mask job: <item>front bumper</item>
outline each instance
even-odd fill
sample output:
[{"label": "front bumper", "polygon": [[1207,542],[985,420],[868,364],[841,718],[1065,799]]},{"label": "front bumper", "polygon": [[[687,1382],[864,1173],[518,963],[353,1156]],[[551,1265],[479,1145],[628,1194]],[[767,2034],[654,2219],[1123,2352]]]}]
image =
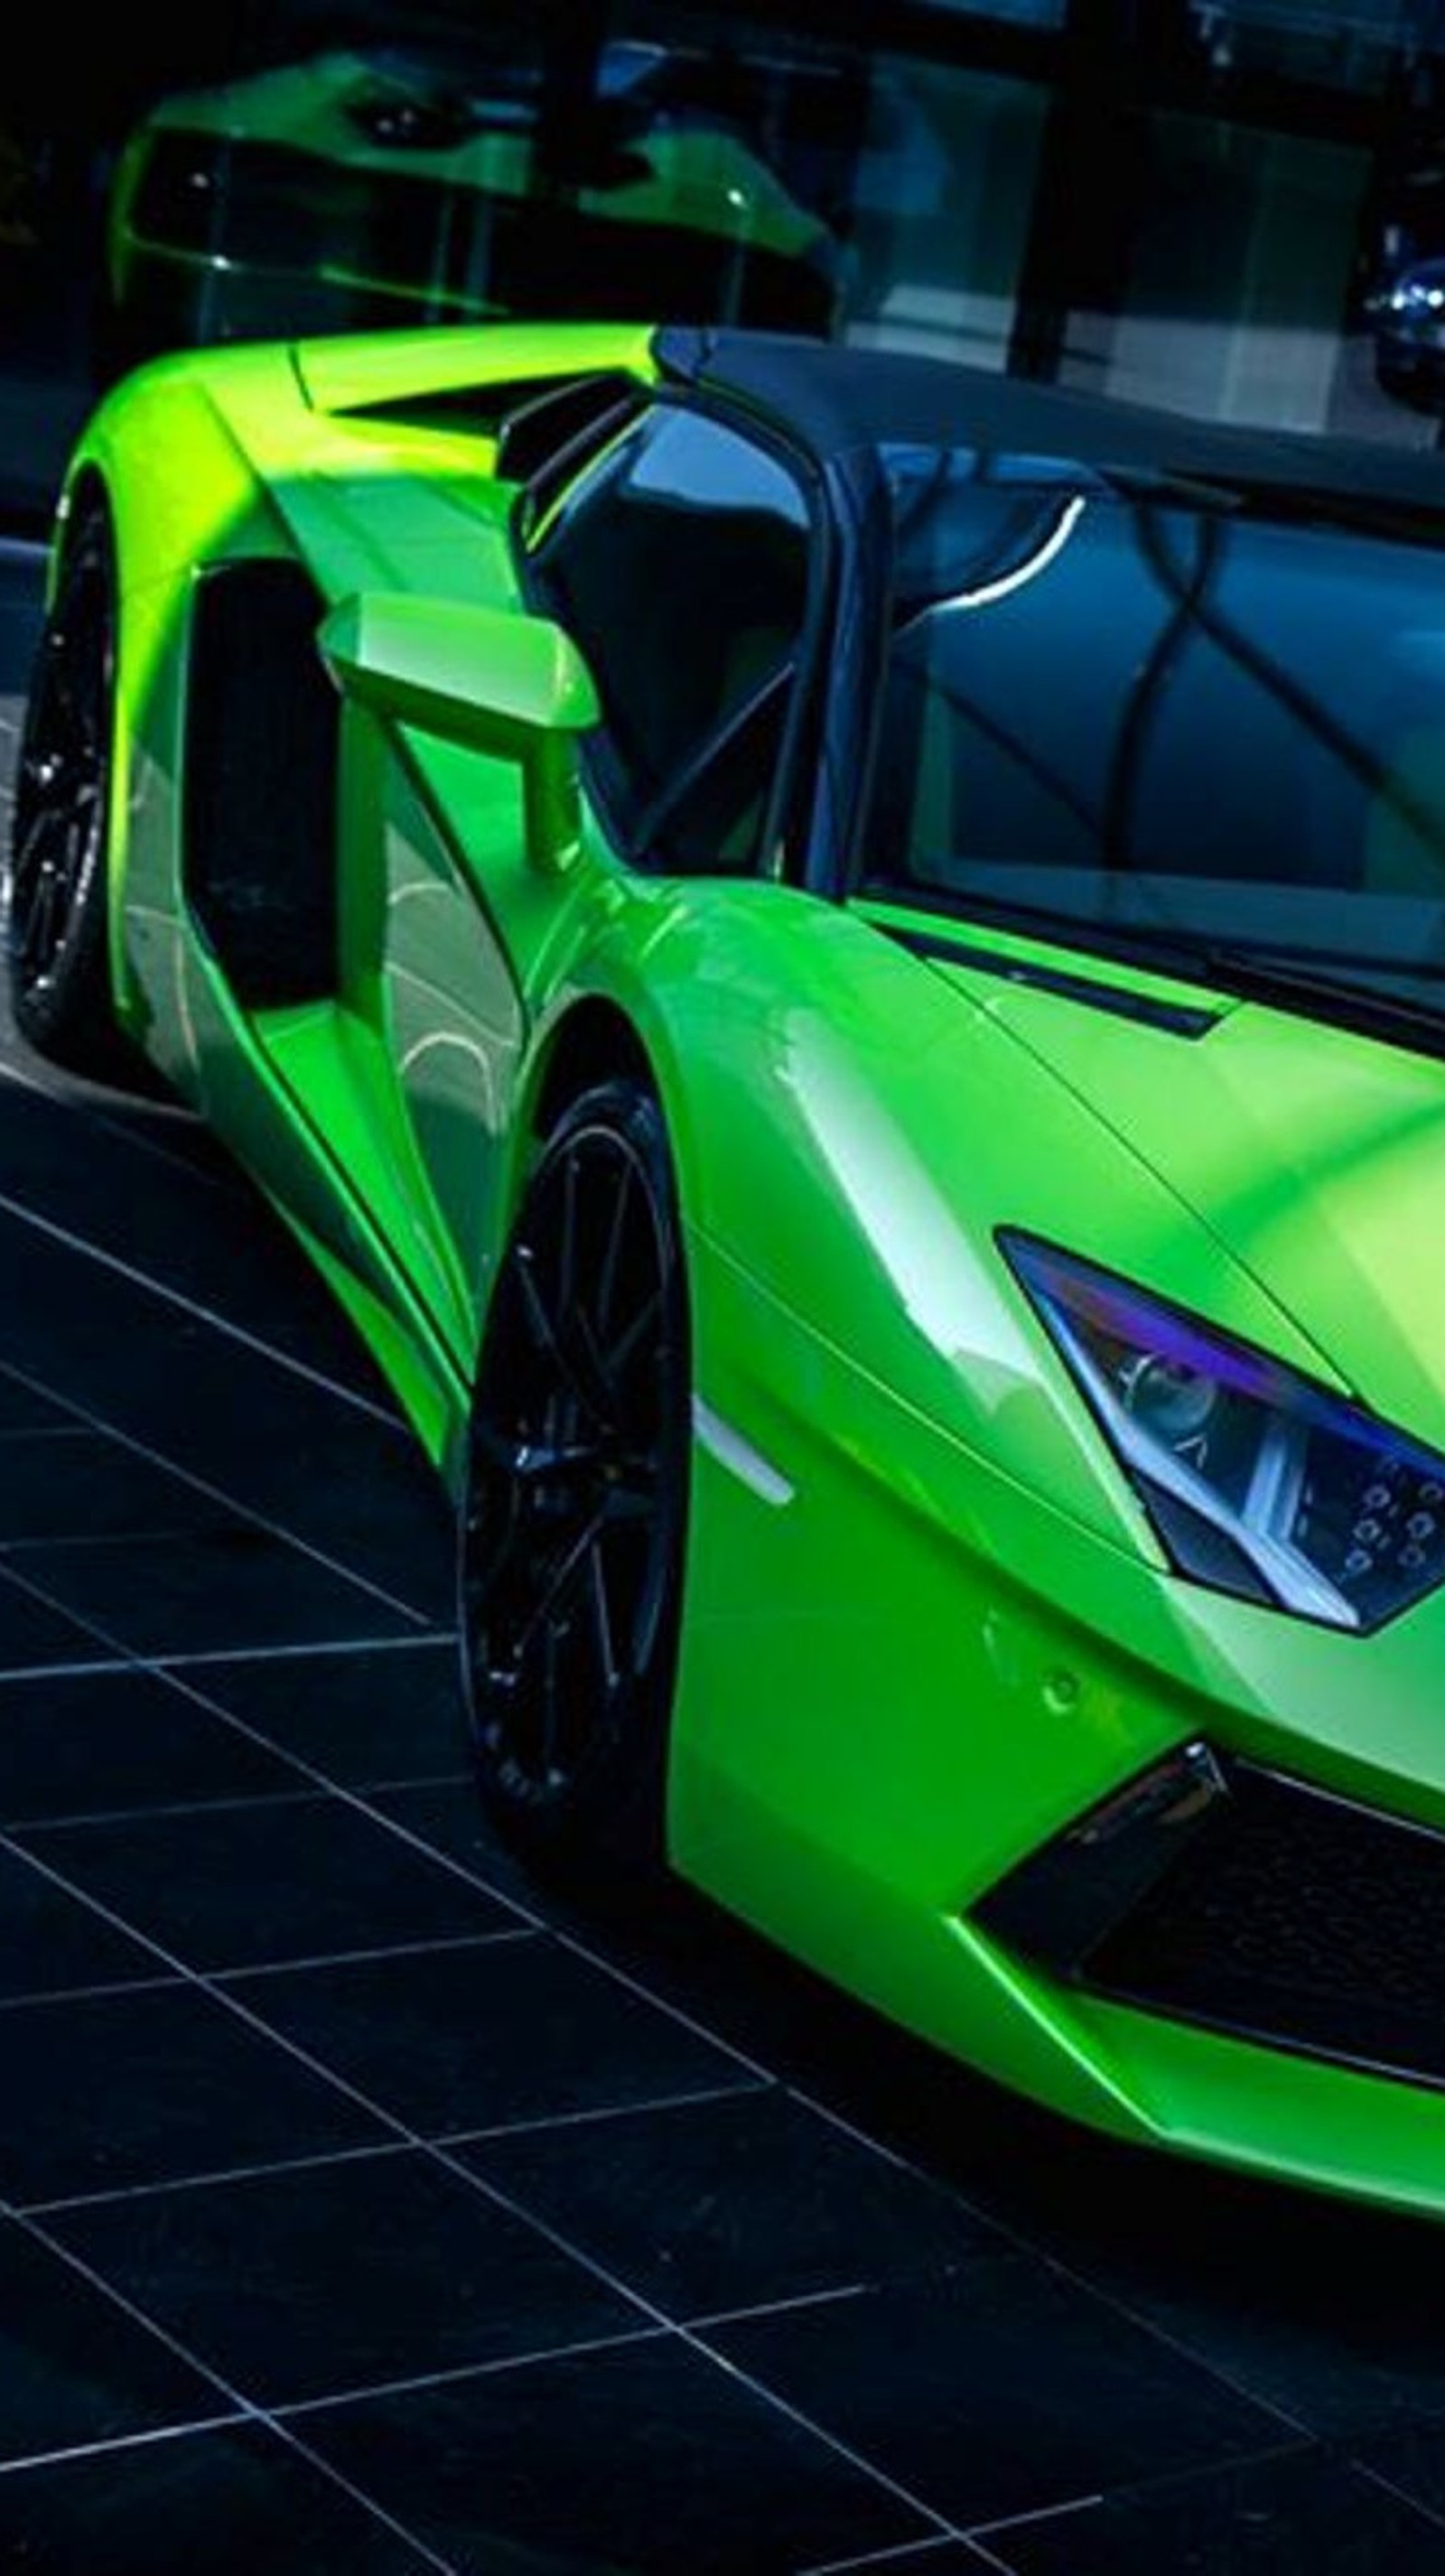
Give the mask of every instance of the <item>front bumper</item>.
[{"label": "front bumper", "polygon": [[[948,1441],[699,1246],[699,1354],[707,1400],[776,1470],[789,1500],[760,1496],[708,1454],[696,1458],[685,1639],[672,1771],[671,1844],[683,1874],[850,1990],[996,2079],[1116,2134],[1445,2216],[1445,1596],[1435,1595],[1370,1638],[1348,1637],[1180,1582],[1080,1528]],[[1096,1818],[1198,1745],[1220,1779],[1171,1862],[1123,1871],[1104,1907],[1066,1864]],[[1053,1873],[1051,1905],[1004,1906]]]},{"label": "front bumper", "polygon": [[1445,1837],[1293,1777],[1216,1754],[1197,1740],[1156,1766],[1014,1870],[972,1911],[984,1933],[1067,1987],[1242,2038],[1422,2084],[1445,2088]]}]

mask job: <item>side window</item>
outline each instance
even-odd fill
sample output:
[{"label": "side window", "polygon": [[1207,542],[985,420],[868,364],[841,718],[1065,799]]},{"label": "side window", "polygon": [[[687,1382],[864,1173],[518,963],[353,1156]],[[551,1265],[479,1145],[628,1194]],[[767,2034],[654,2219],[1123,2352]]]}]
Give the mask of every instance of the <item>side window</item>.
[{"label": "side window", "polygon": [[[782,739],[807,604],[809,561],[808,514],[801,489],[784,467],[742,435],[705,416],[670,407],[657,410],[587,478],[545,540],[537,565],[549,607],[574,636],[592,668],[603,710],[604,738],[596,750],[603,788],[628,839],[660,808],[656,850],[666,865],[740,869],[752,864]],[[719,774],[711,793],[703,791],[714,743]],[[674,803],[688,827],[671,831],[663,819]],[[767,719],[750,720],[757,702],[767,701]]]}]

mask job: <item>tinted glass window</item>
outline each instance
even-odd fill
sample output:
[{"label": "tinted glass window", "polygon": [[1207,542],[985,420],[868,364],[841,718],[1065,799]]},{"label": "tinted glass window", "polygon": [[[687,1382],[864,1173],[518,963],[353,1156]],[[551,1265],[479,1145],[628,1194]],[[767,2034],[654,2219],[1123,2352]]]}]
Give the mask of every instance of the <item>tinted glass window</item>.
[{"label": "tinted glass window", "polygon": [[[654,415],[590,476],[545,544],[539,565],[549,604],[580,645],[595,676],[604,715],[603,780],[628,830],[636,827],[717,735],[796,660],[809,583],[807,517],[801,491],[783,468],[749,441],[708,419],[669,408]],[[736,837],[740,812],[760,813],[764,797],[751,794],[732,804],[722,864],[739,865]],[[706,839],[696,819],[688,841],[693,865],[709,865]]]},{"label": "tinted glass window", "polygon": [[995,493],[981,493],[971,519],[956,490],[949,501],[959,574],[929,600],[905,604],[892,649],[865,866],[873,881],[1057,919],[1347,964],[1413,994],[1440,999],[1445,937],[1445,567],[1434,546],[1323,524],[1296,525],[1238,510],[1127,500],[1087,480],[1071,492],[1040,486],[1026,533]]},{"label": "tinted glass window", "polygon": [[701,767],[688,773],[679,791],[652,819],[648,834],[651,853],[665,869],[678,873],[745,873],[763,857],[760,847],[770,791],[782,749],[789,699],[786,681],[781,678],[760,697],[753,700]]}]

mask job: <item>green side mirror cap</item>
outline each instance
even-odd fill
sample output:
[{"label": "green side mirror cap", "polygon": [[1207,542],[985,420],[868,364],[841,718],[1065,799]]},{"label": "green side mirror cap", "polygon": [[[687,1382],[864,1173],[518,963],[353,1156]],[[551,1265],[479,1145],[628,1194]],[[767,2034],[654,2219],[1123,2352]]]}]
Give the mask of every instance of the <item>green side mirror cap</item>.
[{"label": "green side mirror cap", "polygon": [[555,874],[575,858],[580,827],[575,738],[600,719],[596,691],[582,656],[561,627],[546,619],[402,593],[360,593],[342,602],[327,615],[317,635],[321,656],[342,693],[382,716],[483,754],[516,763],[522,768],[528,852],[535,864]]}]

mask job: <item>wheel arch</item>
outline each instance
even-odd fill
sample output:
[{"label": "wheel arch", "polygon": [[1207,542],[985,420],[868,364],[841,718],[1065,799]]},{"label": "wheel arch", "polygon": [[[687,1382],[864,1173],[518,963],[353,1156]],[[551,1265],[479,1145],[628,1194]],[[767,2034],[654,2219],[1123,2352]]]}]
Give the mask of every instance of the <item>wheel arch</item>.
[{"label": "wheel arch", "polygon": [[67,533],[74,520],[90,507],[96,506],[104,511],[114,539],[117,513],[109,479],[100,461],[92,455],[86,455],[66,486],[56,521],[55,540],[51,550],[50,582],[53,588],[55,566],[63,549]]},{"label": "wheel arch", "polygon": [[551,1026],[534,1067],[526,1124],[529,1140],[535,1144],[545,1139],[577,1096],[600,1083],[621,1078],[640,1081],[661,1101],[664,1090],[651,1054],[635,1022],[619,1004],[594,993],[573,1001]]}]

